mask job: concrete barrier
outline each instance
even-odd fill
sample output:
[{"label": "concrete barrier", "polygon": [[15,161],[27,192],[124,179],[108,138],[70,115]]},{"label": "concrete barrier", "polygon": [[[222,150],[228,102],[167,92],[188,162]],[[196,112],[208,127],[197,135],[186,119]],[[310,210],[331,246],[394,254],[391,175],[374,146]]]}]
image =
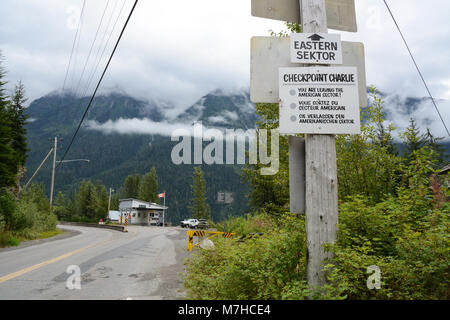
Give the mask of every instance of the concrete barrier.
[{"label": "concrete barrier", "polygon": [[114,230],[122,232],[128,232],[125,226],[119,225],[109,225],[105,224],[89,223],[68,222],[66,222],[60,221],[58,224],[63,225],[70,225],[77,226],[92,227],[101,228]]}]

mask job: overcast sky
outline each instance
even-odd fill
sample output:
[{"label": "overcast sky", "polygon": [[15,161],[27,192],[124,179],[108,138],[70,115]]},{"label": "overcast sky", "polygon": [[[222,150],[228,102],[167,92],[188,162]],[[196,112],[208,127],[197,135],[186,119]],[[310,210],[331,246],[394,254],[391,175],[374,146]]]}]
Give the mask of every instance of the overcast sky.
[{"label": "overcast sky", "polygon": [[[119,88],[138,98],[167,100],[181,107],[187,107],[203,95],[217,88],[229,89],[249,87],[250,36],[264,36],[269,34],[269,30],[279,31],[284,29],[284,24],[278,21],[252,17],[250,13],[250,0],[172,0],[156,1],[140,0],[138,5],[104,80],[102,88]],[[19,79],[24,83],[30,101],[53,91],[62,88],[83,0],[2,0],[0,26],[0,49],[4,57],[9,90]],[[367,82],[376,86],[383,92],[403,96],[424,97],[427,93],[420,79],[382,0],[356,0],[358,33],[341,32],[343,40],[364,42],[365,47]],[[438,99],[438,106],[448,126],[450,122],[450,25],[448,18],[450,2],[439,0],[389,0],[389,4],[413,52],[433,95]],[[105,30],[107,25],[112,26],[124,2],[124,7],[104,56],[108,56],[134,0],[87,0],[78,49],[73,57],[66,88],[77,89],[79,93],[84,93],[98,53],[102,52],[100,45],[108,40],[109,34]],[[422,123],[430,124],[437,135],[446,136],[445,131],[432,104],[424,104],[412,115]],[[91,50],[91,46],[105,7],[107,8],[96,42]],[[104,59],[98,69],[91,86],[90,94],[104,64]],[[79,80],[90,50],[91,56],[83,77]],[[407,117],[399,113],[402,118],[397,122],[401,126],[407,123]]]}]

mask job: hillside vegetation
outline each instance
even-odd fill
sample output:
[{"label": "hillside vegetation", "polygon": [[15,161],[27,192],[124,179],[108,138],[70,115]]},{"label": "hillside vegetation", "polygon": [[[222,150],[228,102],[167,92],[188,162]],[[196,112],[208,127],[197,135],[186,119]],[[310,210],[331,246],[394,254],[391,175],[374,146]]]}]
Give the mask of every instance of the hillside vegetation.
[{"label": "hillside vegetation", "polygon": [[[195,165],[187,164],[175,165],[171,159],[171,151],[178,141],[171,141],[171,136],[158,134],[142,134],[99,131],[83,126],[65,159],[89,159],[90,163],[84,162],[63,163],[57,170],[55,181],[55,190],[62,193],[67,199],[76,193],[84,180],[89,180],[95,185],[98,181],[105,186],[108,191],[111,186],[119,197],[125,197],[120,192],[127,175],[145,175],[154,167],[158,173],[158,192],[166,191],[168,208],[167,217],[172,224],[189,217],[190,187]],[[204,126],[213,125],[220,128],[255,128],[256,117],[247,93],[226,94],[219,91],[215,91],[205,96],[174,119],[167,119],[163,113],[167,106],[143,101],[121,94],[112,94],[96,97],[87,118],[87,123],[91,120],[100,124],[121,119],[148,119],[154,121],[171,121],[189,126],[195,121],[202,121]],[[26,165],[29,173],[33,173],[52,146],[51,140],[56,134],[60,137],[57,155],[59,159],[67,147],[89,98],[76,98],[70,95],[62,95],[53,94],[33,101],[26,112],[33,121],[27,124],[27,138],[31,147]],[[201,165],[206,181],[206,196],[213,220],[223,220],[230,215],[240,214],[248,211],[246,195],[248,191],[248,185],[242,182],[240,175],[243,165]],[[35,181],[43,184],[48,193],[50,186],[51,164],[49,160],[41,170]],[[219,203],[217,199],[217,192],[234,192],[234,202],[229,204]],[[224,123],[214,123],[213,120],[220,120],[223,115],[234,115]],[[133,131],[132,125],[124,127],[125,131]],[[209,142],[203,142],[204,147]]]},{"label": "hillside vegetation", "polygon": [[24,86],[20,81],[16,86],[11,96],[7,96],[5,92],[5,71],[2,66],[2,57],[0,51],[0,247],[18,245],[21,240],[25,240],[39,238],[56,232],[57,217],[51,212],[49,202],[42,187],[31,185],[27,190],[22,190],[20,186],[24,179],[26,170],[25,165],[28,149],[26,134],[27,115],[25,113],[25,105],[26,99]]},{"label": "hillside vegetation", "polygon": [[[185,284],[189,297],[195,299],[318,299],[450,299],[450,232],[449,173],[438,174],[445,158],[433,135],[420,133],[413,120],[406,131],[400,134],[405,145],[404,151],[399,155],[392,138],[395,128],[385,123],[383,101],[372,87],[370,106],[360,112],[364,122],[361,135],[342,135],[336,137],[338,169],[339,211],[338,239],[335,244],[327,244],[325,249],[331,251],[335,256],[323,265],[327,282],[323,287],[311,288],[306,281],[305,215],[293,215],[289,213],[288,154],[286,137],[280,143],[280,172],[274,176],[259,176],[258,166],[248,166],[243,173],[251,187],[250,198],[254,213],[247,216],[229,219],[217,224],[218,230],[238,232],[238,236],[233,239],[214,238],[215,248],[211,250],[198,249],[187,261]],[[277,105],[259,104],[256,109],[262,120],[258,124],[259,128],[276,128],[278,120]],[[380,269],[381,281],[379,289],[368,289],[369,266],[376,266]]]}]

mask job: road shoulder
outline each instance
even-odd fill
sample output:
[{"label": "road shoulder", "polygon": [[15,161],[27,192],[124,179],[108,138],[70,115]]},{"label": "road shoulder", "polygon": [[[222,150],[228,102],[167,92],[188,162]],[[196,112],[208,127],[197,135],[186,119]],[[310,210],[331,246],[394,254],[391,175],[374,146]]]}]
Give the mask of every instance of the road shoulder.
[{"label": "road shoulder", "polygon": [[58,226],[56,227],[59,229],[64,232],[55,236],[43,239],[37,239],[33,240],[23,241],[17,246],[2,248],[0,248],[0,252],[5,252],[12,251],[40,244],[68,238],[81,234],[81,232],[76,230],[68,229]]}]

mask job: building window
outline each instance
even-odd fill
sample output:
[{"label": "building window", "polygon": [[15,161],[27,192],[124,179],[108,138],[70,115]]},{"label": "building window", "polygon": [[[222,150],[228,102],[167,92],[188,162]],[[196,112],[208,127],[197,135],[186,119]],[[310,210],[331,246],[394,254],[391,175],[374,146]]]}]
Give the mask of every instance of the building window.
[{"label": "building window", "polygon": [[136,213],[134,213],[133,212],[132,217],[136,217]]}]

